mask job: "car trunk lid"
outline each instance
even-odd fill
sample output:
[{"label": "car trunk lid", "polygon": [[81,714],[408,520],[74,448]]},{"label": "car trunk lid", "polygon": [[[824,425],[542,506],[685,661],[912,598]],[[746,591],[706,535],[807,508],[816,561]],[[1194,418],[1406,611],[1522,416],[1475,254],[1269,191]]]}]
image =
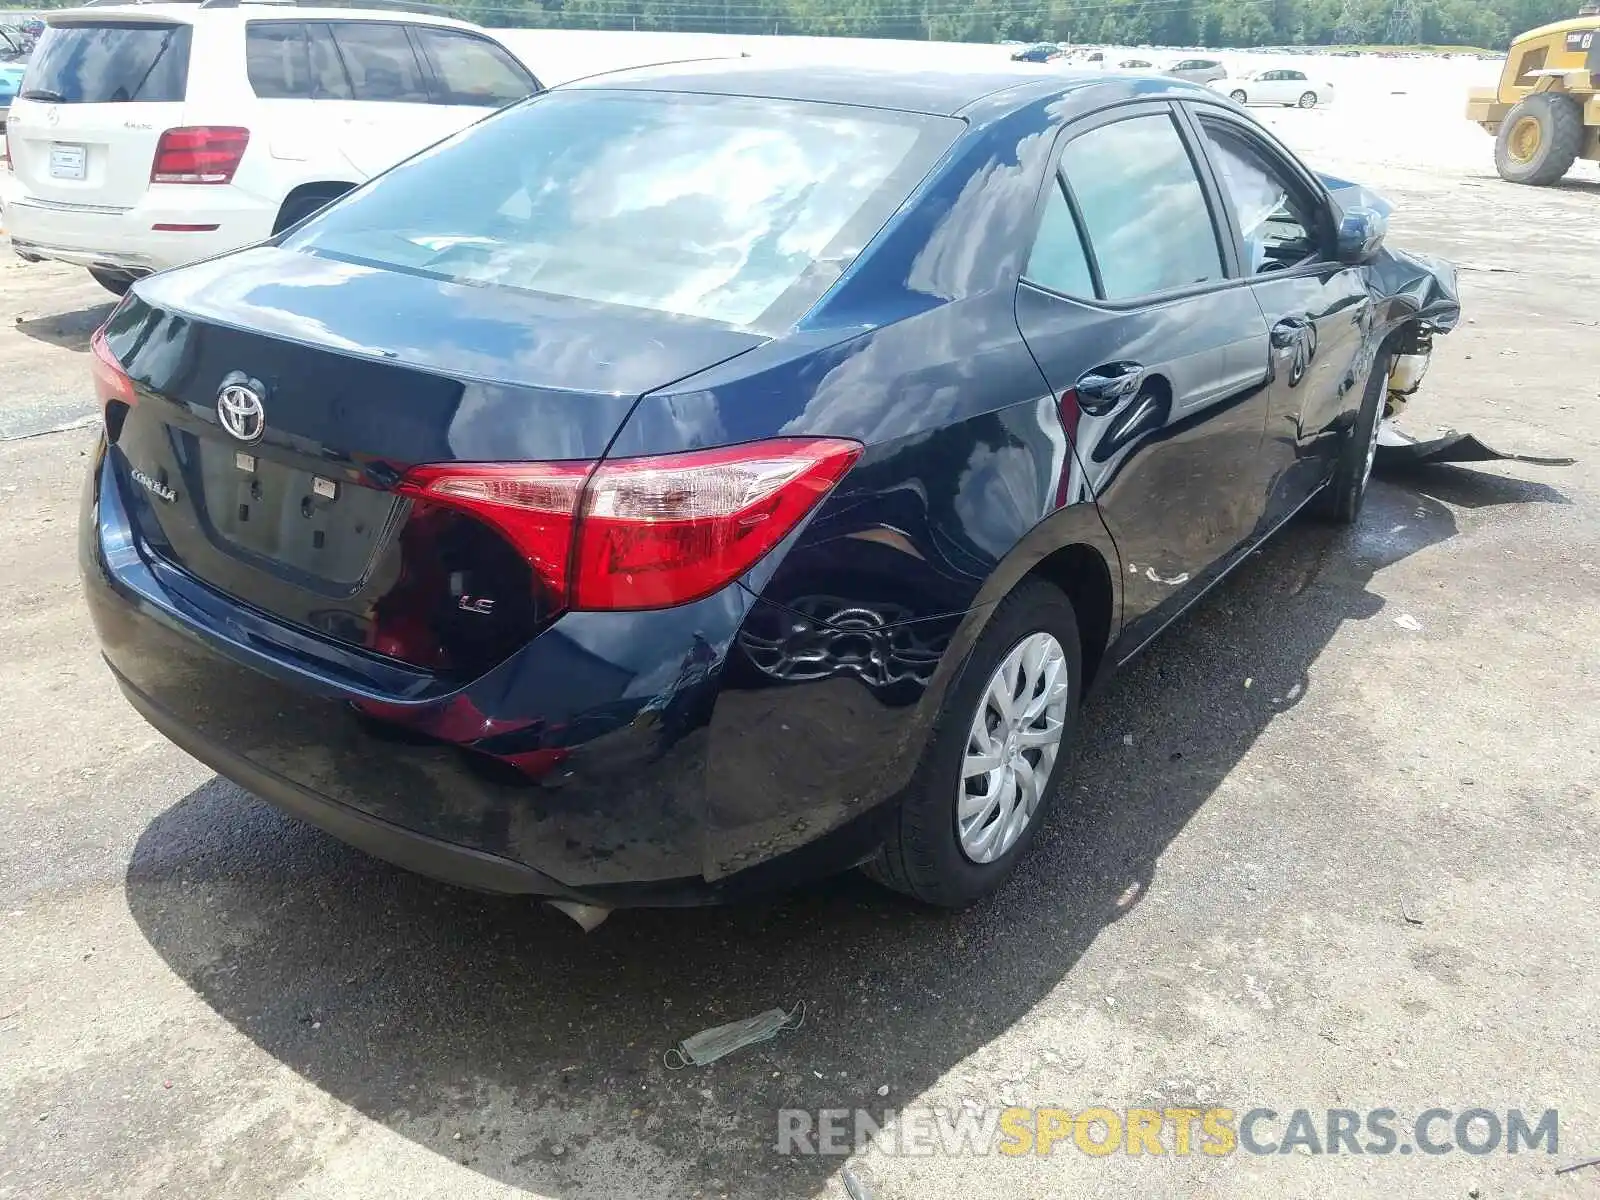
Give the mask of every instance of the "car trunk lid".
[{"label": "car trunk lid", "polygon": [[107,345],[136,385],[134,403],[108,407],[107,424],[134,527],[149,551],[252,607],[330,638],[447,674],[478,674],[524,643],[559,603],[541,594],[530,567],[495,530],[458,511],[404,498],[394,488],[406,470],[420,463],[598,460],[640,394],[751,349],[764,339],[709,323],[391,271],[265,246],[145,281],[107,327]]}]

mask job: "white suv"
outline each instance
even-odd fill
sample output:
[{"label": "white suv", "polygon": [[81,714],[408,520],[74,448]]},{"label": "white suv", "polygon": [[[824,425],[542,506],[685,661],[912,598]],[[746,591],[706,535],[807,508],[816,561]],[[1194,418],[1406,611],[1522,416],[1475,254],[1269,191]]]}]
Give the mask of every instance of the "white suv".
[{"label": "white suv", "polygon": [[139,276],[252,243],[294,224],[352,187],[497,108],[543,89],[515,54],[472,24],[406,12],[302,7],[231,0],[97,6],[52,13],[10,110],[5,133],[8,162],[0,164],[0,215],[19,256],[82,265],[104,286],[120,295]]}]

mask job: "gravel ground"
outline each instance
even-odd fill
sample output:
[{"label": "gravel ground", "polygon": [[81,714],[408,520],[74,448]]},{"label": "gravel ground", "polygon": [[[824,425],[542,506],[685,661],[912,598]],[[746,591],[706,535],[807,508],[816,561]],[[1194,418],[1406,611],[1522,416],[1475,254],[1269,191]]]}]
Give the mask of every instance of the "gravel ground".
[{"label": "gravel ground", "polygon": [[[1596,1045],[1600,824],[1596,798],[1600,553],[1600,326],[1591,283],[1600,248],[1593,167],[1564,189],[1520,190],[1493,178],[1487,137],[1447,162],[1428,126],[1375,131],[1356,108],[1266,117],[1319,164],[1378,185],[1402,205],[1393,239],[1461,262],[1468,322],[1441,344],[1411,427],[1458,426],[1508,449],[1579,458],[1577,467],[1440,468],[1378,480],[1359,528],[1347,534],[1297,521],[1122,675],[1087,715],[1080,766],[1033,857],[996,900],[959,917],[927,913],[853,878],[755,908],[620,914],[589,936],[543,907],[457,892],[392,870],[266,808],[165,743],[124,705],[98,659],[75,585],[73,527],[89,431],[86,337],[109,306],[82,273],[0,259],[0,504],[0,745],[0,1197],[815,1197],[872,1196],[880,1200],[1070,1196],[1479,1197],[1600,1195],[1600,1169],[1556,1172],[1600,1155],[1600,1051]],[[1048,1156],[776,1155],[776,1110],[1015,1104],[1069,1108],[1219,1106],[1289,1111],[1339,1109],[1559,1110],[1557,1154],[1088,1156],[1066,1141]],[[805,1025],[701,1070],[665,1071],[661,1052],[698,1028],[802,1000]]]}]

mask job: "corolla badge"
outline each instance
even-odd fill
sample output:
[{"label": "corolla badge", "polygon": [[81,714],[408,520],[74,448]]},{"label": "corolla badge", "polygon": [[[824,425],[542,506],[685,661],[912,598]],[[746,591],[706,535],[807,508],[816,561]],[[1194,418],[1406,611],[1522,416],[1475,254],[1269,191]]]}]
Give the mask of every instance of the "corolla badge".
[{"label": "corolla badge", "polygon": [[147,491],[167,503],[173,503],[177,498],[176,491],[159,479],[153,477],[141,470],[135,469],[131,472],[132,479]]},{"label": "corolla badge", "polygon": [[221,388],[215,405],[221,425],[232,436],[242,442],[255,442],[261,438],[266,427],[262,395],[254,388],[243,383],[227,383]]}]

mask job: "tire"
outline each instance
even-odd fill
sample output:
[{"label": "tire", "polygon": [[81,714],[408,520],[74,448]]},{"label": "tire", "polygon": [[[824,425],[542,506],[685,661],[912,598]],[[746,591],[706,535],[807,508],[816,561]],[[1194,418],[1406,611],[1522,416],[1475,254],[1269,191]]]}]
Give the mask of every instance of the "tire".
[{"label": "tire", "polygon": [[89,273],[93,279],[108,291],[117,296],[124,296],[138,277],[129,273],[100,268],[88,268]]},{"label": "tire", "polygon": [[1302,109],[1310,109],[1315,107],[1318,102],[1318,97],[1316,93],[1312,91],[1307,91],[1300,96],[1298,102],[1298,107]]},{"label": "tire", "polygon": [[1386,396],[1386,387],[1393,355],[1387,344],[1377,354],[1365,388],[1357,418],[1342,449],[1331,479],[1314,504],[1318,515],[1335,524],[1352,525],[1358,520],[1368,488]]},{"label": "tire", "polygon": [[302,193],[285,201],[274,224],[272,234],[276,235],[294,226],[312,215],[343,194],[346,189],[329,189]]},{"label": "tire", "polygon": [[[923,756],[892,817],[886,843],[865,871],[882,884],[932,905],[954,909],[968,906],[999,889],[1027,852],[1045,818],[1071,756],[1082,684],[1081,649],[1074,609],[1063,592],[1043,581],[1028,581],[1003,600],[968,657],[946,698]],[[1038,800],[1009,845],[997,837],[992,860],[978,862],[964,846],[958,827],[958,796],[966,795],[970,781],[963,778],[971,736],[980,714],[986,725],[999,714],[989,703],[989,687],[1010,655],[1028,645],[1038,646],[1045,633],[1059,646],[1066,687],[1064,707],[1060,713],[1061,735],[1045,778],[1036,782]],[[1004,783],[996,794],[1001,806],[985,829],[1001,827],[1006,793]],[[1021,777],[1000,766],[994,769],[1018,780],[1017,803],[1025,806]],[[1009,742],[994,749],[998,758],[1006,753]],[[1029,759],[1028,777],[1036,779],[1031,766],[1037,759]]]},{"label": "tire", "polygon": [[1555,183],[1567,173],[1580,152],[1585,132],[1581,107],[1572,97],[1557,93],[1537,93],[1526,97],[1513,106],[1502,123],[1496,137],[1495,160],[1497,171],[1507,181],[1526,185],[1543,186]]},{"label": "tire", "polygon": [[1247,103],[1247,96],[1245,91],[1241,89],[1236,89],[1229,93],[1230,99],[1239,104],[1243,105]]}]

